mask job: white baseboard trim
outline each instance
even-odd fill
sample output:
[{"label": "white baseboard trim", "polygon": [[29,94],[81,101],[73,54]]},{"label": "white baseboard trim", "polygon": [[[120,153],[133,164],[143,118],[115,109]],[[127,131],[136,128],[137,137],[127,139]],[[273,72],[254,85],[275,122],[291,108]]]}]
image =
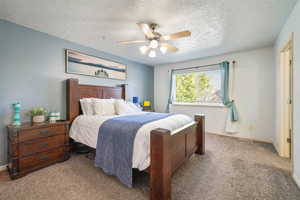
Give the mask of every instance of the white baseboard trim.
[{"label": "white baseboard trim", "polygon": [[299,188],[300,188],[300,177],[298,177],[294,172],[293,177],[293,178]]},{"label": "white baseboard trim", "polygon": [[0,172],[3,171],[7,169],[7,165],[4,165],[0,166]]}]

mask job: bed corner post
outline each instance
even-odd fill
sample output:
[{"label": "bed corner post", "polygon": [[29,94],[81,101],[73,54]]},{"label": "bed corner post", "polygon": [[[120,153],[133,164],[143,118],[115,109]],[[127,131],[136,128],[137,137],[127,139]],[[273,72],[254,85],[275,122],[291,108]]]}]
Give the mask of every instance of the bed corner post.
[{"label": "bed corner post", "polygon": [[126,88],[127,84],[123,84],[121,85],[122,89],[122,99],[126,100]]},{"label": "bed corner post", "polygon": [[76,118],[75,117],[79,115],[80,110],[79,109],[79,80],[77,79],[68,79],[67,82],[67,100],[66,104],[67,110],[67,119],[71,121],[72,121]]},{"label": "bed corner post", "polygon": [[197,135],[197,143],[198,147],[196,151],[196,153],[201,155],[205,154],[205,115],[195,115],[195,120],[197,124],[197,129],[196,127]]},{"label": "bed corner post", "polygon": [[171,167],[170,142],[171,136],[169,130],[159,128],[151,131],[151,154],[150,177],[150,200],[171,200],[171,181],[172,171]]}]

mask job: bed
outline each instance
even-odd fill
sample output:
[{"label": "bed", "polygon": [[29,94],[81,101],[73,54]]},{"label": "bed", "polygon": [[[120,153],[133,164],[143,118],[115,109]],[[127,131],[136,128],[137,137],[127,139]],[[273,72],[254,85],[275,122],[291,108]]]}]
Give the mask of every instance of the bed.
[{"label": "bed", "polygon": [[[134,142],[133,160],[132,167],[145,171],[150,174],[150,200],[171,200],[171,182],[172,174],[188,159],[194,154],[205,154],[205,119],[204,115],[196,115],[192,121],[189,121],[187,117],[183,115],[177,115],[162,119],[158,122],[152,122],[145,125],[139,129]],[[79,101],[83,98],[92,98],[107,99],[111,98],[120,99],[125,99],[125,85],[121,85],[114,87],[87,85],[81,85],[77,79],[67,79],[67,117],[72,122],[70,136],[76,141],[91,147],[95,148],[98,135],[97,131],[103,122],[116,116],[82,116]]]}]

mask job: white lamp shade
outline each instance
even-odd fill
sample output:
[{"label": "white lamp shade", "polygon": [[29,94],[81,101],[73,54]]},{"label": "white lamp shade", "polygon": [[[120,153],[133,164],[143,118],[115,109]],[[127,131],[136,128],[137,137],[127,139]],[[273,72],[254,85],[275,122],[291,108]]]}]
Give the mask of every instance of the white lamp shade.
[{"label": "white lamp shade", "polygon": [[156,57],[156,52],[153,50],[151,50],[149,54],[149,57],[153,57],[151,58]]},{"label": "white lamp shade", "polygon": [[167,52],[167,48],[165,46],[161,46],[160,49],[161,53],[164,54]]},{"label": "white lamp shade", "polygon": [[146,54],[146,53],[148,49],[148,47],[146,46],[142,46],[141,45],[140,50],[142,54]]},{"label": "white lamp shade", "polygon": [[157,48],[159,46],[159,42],[156,40],[151,40],[150,43],[150,47],[153,48]]}]

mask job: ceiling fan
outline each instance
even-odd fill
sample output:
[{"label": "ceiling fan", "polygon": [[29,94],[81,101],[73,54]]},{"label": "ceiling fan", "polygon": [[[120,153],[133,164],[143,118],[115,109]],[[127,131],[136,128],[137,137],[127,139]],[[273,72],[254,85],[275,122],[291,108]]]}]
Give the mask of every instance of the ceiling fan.
[{"label": "ceiling fan", "polygon": [[179,49],[165,41],[174,40],[180,38],[187,37],[191,36],[191,32],[187,30],[188,31],[183,31],[167,35],[162,35],[158,32],[156,30],[158,27],[158,25],[154,23],[136,23],[145,35],[145,40],[134,40],[120,41],[119,44],[128,44],[143,43],[147,43],[139,48],[142,54],[147,55],[150,57],[156,57],[156,49],[160,49],[161,53],[164,54],[167,52],[175,52]]}]

